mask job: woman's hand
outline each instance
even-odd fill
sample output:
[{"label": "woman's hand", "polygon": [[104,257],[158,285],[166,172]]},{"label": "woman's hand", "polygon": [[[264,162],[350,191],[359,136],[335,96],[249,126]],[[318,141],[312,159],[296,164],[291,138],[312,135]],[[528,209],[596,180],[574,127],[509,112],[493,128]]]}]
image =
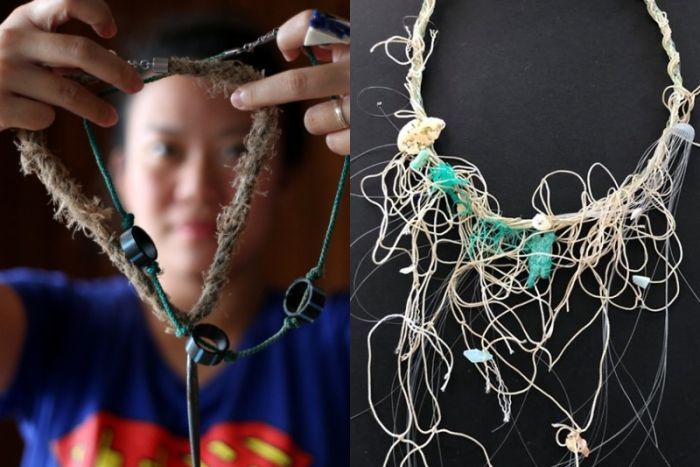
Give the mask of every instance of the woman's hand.
[{"label": "woman's hand", "polygon": [[87,23],[101,38],[110,38],[116,35],[117,29],[111,12],[104,0],[36,0],[15,9],[0,25],[0,131],[9,128],[20,128],[32,130],[44,129],[52,124],[55,118],[54,107],[61,107],[104,127],[114,125],[118,119],[117,113],[113,106],[97,96],[76,81],[62,76],[56,69],[65,68],[79,69],[129,94],[138,91],[144,86],[140,76],[128,63],[90,39],[78,36],[55,33],[56,28],[72,19]]},{"label": "woman's hand", "polygon": [[[304,118],[304,125],[310,133],[317,135],[326,135],[326,144],[333,152],[344,155],[350,153],[350,96],[350,50],[348,45],[333,45],[326,48],[313,48],[319,61],[326,61],[331,63],[289,70],[240,87],[234,93],[231,97],[232,104],[240,110],[253,110],[260,107],[281,104],[288,102],[341,96],[338,102],[343,116],[337,114],[336,103],[332,99],[308,108]],[[287,61],[292,61],[299,56],[312,13],[310,9],[293,17],[280,27],[277,37],[277,45]]]}]

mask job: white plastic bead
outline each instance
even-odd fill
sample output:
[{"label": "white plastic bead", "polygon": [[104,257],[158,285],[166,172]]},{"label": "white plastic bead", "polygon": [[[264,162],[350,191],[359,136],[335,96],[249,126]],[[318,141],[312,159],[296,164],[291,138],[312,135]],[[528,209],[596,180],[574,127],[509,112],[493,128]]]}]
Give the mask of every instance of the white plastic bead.
[{"label": "white plastic bead", "polygon": [[533,228],[540,231],[544,231],[551,230],[553,225],[550,218],[544,214],[538,213],[532,218],[532,222]]}]

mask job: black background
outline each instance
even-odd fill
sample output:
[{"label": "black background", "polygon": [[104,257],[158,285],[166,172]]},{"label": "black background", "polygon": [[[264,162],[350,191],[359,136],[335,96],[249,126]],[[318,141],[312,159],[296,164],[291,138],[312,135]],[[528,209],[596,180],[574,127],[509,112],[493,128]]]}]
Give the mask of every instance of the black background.
[{"label": "black background", "polygon": [[[439,32],[437,44],[424,76],[423,93],[427,114],[445,119],[448,126],[435,146],[439,154],[464,157],[479,167],[506,215],[532,217],[531,194],[544,173],[565,168],[584,175],[593,162],[603,162],[619,180],[632,171],[646,148],[659,137],[669,115],[661,101],[661,92],[671,82],[666,72],[667,58],[660,44],[661,36],[641,0],[601,0],[584,2],[569,0],[439,0],[432,21]],[[397,94],[368,87],[385,86],[404,93],[403,85],[407,68],[391,62],[380,49],[370,54],[370,46],[395,34],[405,35],[402,24],[411,24],[421,5],[418,0],[352,0],[353,169],[351,215],[353,301],[351,423],[353,465],[381,465],[390,442],[367,411],[366,366],[366,336],[374,318],[403,311],[410,278],[397,272],[409,263],[402,257],[376,270],[368,256],[380,221],[379,211],[359,196],[359,180],[394,155],[397,131],[384,117],[375,117],[377,100],[388,114],[407,103]],[[582,466],[664,466],[660,451],[671,466],[700,466],[696,449],[700,442],[700,377],[697,357],[700,306],[686,283],[670,312],[668,371],[661,407],[655,425],[660,448],[653,446],[638,423],[618,448],[606,447],[597,461],[585,460]],[[567,451],[555,445],[551,425],[561,419],[553,404],[531,391],[518,421],[492,433],[502,422],[495,396],[483,394],[483,382],[461,355],[463,346],[458,340],[454,350],[456,363],[450,386],[440,397],[445,417],[443,426],[467,432],[483,442],[491,454],[495,466],[551,466],[568,459]],[[659,363],[664,314],[611,311],[613,339],[621,347],[633,333],[624,363],[643,391],[648,392]],[[700,149],[694,147],[676,218],[685,256],[680,270],[694,290],[700,291],[700,252],[698,210],[700,201]],[[658,6],[668,13],[676,46],[681,54],[684,85],[692,91],[700,82],[700,1],[661,1]],[[584,334],[559,365],[558,374],[576,406],[592,391],[600,349],[600,321]],[[377,400],[389,393],[395,368],[393,351],[399,326],[387,325],[375,335],[374,392]],[[472,443],[444,436],[427,451],[430,466],[483,466],[483,456]],[[614,380],[607,398],[608,433],[621,429],[634,415]],[[578,209],[579,190],[565,184],[556,188],[555,213]],[[570,333],[593,302],[581,299],[561,321],[557,332]],[[389,400],[377,406],[385,422],[392,412]],[[523,397],[514,397],[514,415],[522,407]],[[457,328],[450,319],[445,332],[450,336]],[[546,388],[556,388],[556,382],[542,380]],[[404,56],[400,46],[393,47],[396,56]],[[399,127],[406,121],[392,120]]]}]

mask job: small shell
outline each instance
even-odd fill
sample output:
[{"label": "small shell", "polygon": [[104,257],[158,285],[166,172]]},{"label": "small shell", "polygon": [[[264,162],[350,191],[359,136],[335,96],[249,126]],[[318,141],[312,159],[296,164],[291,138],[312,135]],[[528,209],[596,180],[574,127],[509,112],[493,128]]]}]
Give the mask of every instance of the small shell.
[{"label": "small shell", "polygon": [[532,224],[535,229],[539,231],[547,231],[552,229],[553,224],[550,218],[544,214],[538,212],[532,219]]},{"label": "small shell", "polygon": [[438,138],[441,132],[445,127],[445,123],[443,119],[432,117],[418,119],[417,118],[410,121],[401,129],[398,136],[397,143],[399,150],[405,153],[412,155],[418,154],[420,150],[431,146]]},{"label": "small shell", "polygon": [[566,447],[573,453],[581,453],[584,457],[588,457],[590,453],[586,440],[580,436],[580,433],[572,431],[567,435],[565,443]]}]

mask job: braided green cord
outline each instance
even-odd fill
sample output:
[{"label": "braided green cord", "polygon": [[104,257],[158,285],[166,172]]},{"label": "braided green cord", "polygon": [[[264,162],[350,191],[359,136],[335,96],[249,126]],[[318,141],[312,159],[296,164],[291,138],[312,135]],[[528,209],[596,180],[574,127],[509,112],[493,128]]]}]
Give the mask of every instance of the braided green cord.
[{"label": "braided green cord", "polygon": [[[345,155],[343,165],[336,192],[327,228],[317,264],[306,273],[306,278],[313,281],[321,277],[323,273],[323,269],[325,262],[330,242],[334,231],[338,213],[339,206],[342,200],[342,196],[349,168],[350,159],[349,155]],[[318,61],[313,51],[312,47],[304,46],[302,50],[308,59],[312,66],[316,66]],[[338,99],[338,96],[332,96],[332,99]]]},{"label": "braided green cord", "polygon": [[350,155],[345,155],[343,165],[336,191],[329,220],[321,250],[320,251],[318,263],[306,274],[306,278],[312,281],[321,277],[331,239],[335,228],[340,204],[342,200],[342,196],[349,171],[350,159]]},{"label": "braided green cord", "polygon": [[117,193],[101,152],[97,144],[95,136],[90,123],[85,119],[83,119],[83,124],[86,131],[87,137],[99,170],[114,206],[122,218],[122,228],[127,229],[133,226],[134,216],[125,210]]},{"label": "braided green cord", "polygon": [[177,317],[161,284],[157,276],[160,271],[159,265],[155,262],[146,268],[146,270],[167,315],[171,322],[175,328],[177,337],[188,336],[190,331],[189,327],[181,323]]},{"label": "braided green cord", "polygon": [[289,317],[289,316],[284,319],[282,327],[277,332],[260,343],[252,347],[238,351],[227,351],[223,359],[228,362],[232,362],[240,358],[250,356],[265,349],[285,335],[290,330],[300,326],[299,320],[295,317]]},{"label": "braided green cord", "polygon": [[[164,73],[147,78],[143,80],[144,85],[150,83],[160,80],[167,77],[172,76],[172,74],[168,73]],[[98,96],[103,97],[108,95],[113,94],[120,90],[115,87],[109,87],[97,93]]]},{"label": "braided green cord", "polygon": [[[125,210],[117,193],[101,152],[97,143],[90,123],[85,119],[82,120],[87,134],[88,140],[99,170],[114,206],[122,218],[121,226],[125,229],[131,228],[134,224],[134,216]],[[189,329],[179,321],[163,289],[157,276],[160,269],[156,263],[145,268],[160,300],[164,310],[175,328],[177,337],[180,337],[189,334]]]},{"label": "braided green cord", "polygon": [[304,46],[302,50],[310,62],[312,66],[316,66],[318,63],[318,61],[313,51],[312,47],[306,46]]}]

